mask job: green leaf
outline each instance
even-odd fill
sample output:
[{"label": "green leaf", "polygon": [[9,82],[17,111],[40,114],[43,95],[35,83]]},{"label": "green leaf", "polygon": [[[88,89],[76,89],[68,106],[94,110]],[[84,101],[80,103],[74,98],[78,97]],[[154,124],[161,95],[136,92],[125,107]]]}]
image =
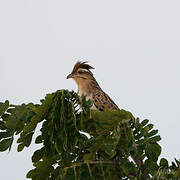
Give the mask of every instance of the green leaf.
[{"label": "green leaf", "polygon": [[25,136],[24,138],[23,136],[23,141],[22,139],[24,146],[28,147],[31,143],[32,137],[34,133],[35,132],[32,132],[26,135]]},{"label": "green leaf", "polygon": [[35,141],[36,144],[42,143],[42,136],[41,135],[37,136],[37,137]]},{"label": "green leaf", "polygon": [[11,136],[15,133],[12,131],[7,131],[3,132],[0,132],[0,141],[2,138],[6,138]]},{"label": "green leaf", "polygon": [[60,154],[63,152],[63,142],[59,142],[61,141],[57,139],[55,143],[55,147],[57,152]]},{"label": "green leaf", "polygon": [[84,155],[83,159],[85,160],[83,161],[94,160],[95,158],[95,152],[91,153],[89,153]]},{"label": "green leaf", "polygon": [[7,100],[6,99],[5,103],[1,103],[0,101],[0,115],[1,117],[8,108],[9,106],[9,101]]},{"label": "green leaf", "polygon": [[13,137],[7,139],[5,139],[1,141],[0,142],[0,151],[5,151],[9,148],[11,147],[13,141]]},{"label": "green leaf", "polygon": [[25,124],[23,121],[19,121],[16,126],[15,131],[16,131],[16,135],[22,132],[23,128]]},{"label": "green leaf", "polygon": [[149,127],[149,131],[155,126],[152,124],[148,124],[147,126]]},{"label": "green leaf", "polygon": [[137,148],[137,152],[136,152],[139,157],[141,157],[143,155],[144,147],[143,145],[138,145]]},{"label": "green leaf", "polygon": [[168,162],[165,158],[161,158],[160,162],[160,166],[164,168],[168,168]]},{"label": "green leaf", "polygon": [[31,170],[27,173],[26,178],[31,178],[32,180],[33,177],[37,177],[38,173],[40,176],[40,172],[36,169],[33,169]]},{"label": "green leaf", "polygon": [[19,144],[17,148],[18,153],[19,152],[23,150],[24,148],[24,144]]},{"label": "green leaf", "polygon": [[149,170],[151,175],[153,175],[158,171],[159,167],[156,162],[155,162],[150,159],[146,159],[145,161],[145,165],[148,170]]},{"label": "green leaf", "polygon": [[146,137],[148,133],[149,129],[149,127],[147,126],[145,127],[141,130],[141,133],[144,134],[142,135]]},{"label": "green leaf", "polygon": [[178,168],[174,173],[174,179],[177,179],[175,178],[179,179],[180,177],[180,168]]},{"label": "green leaf", "polygon": [[134,136],[136,140],[137,138],[137,140],[144,136],[144,134],[142,133],[140,133]]},{"label": "green leaf", "polygon": [[109,154],[109,156],[113,157],[116,153],[116,151],[114,149],[114,145],[112,144],[107,144],[103,147],[105,147],[105,151]]},{"label": "green leaf", "polygon": [[13,115],[11,116],[8,117],[10,118],[6,121],[6,125],[9,129],[10,128],[14,129],[16,126],[18,122],[18,118],[17,120]]},{"label": "green leaf", "polygon": [[158,135],[149,139],[149,142],[154,143],[155,143],[161,140],[161,137]]},{"label": "green leaf", "polygon": [[150,121],[146,119],[142,121],[141,124],[144,126]]},{"label": "green leaf", "polygon": [[159,145],[156,143],[148,143],[146,146],[145,150],[145,154],[146,154],[148,158],[155,162],[157,161],[159,156],[161,153],[161,149],[160,145]]},{"label": "green leaf", "polygon": [[2,121],[6,121],[10,119],[8,118],[12,115],[10,114],[5,113],[0,117],[4,120]]},{"label": "green leaf", "polygon": [[8,128],[4,125],[6,124],[2,121],[0,121],[0,129],[2,130],[6,130]]},{"label": "green leaf", "polygon": [[125,164],[124,162],[122,169],[123,167],[123,170],[127,175],[132,174],[136,174],[137,170],[135,166],[132,162],[128,162],[128,160]]},{"label": "green leaf", "polygon": [[37,162],[38,161],[43,157],[44,153],[44,148],[39,149],[41,150],[36,150],[33,155],[32,158],[32,162]]},{"label": "green leaf", "polygon": [[23,129],[23,134],[25,134],[34,130],[36,127],[39,121],[40,123],[42,119],[43,118],[39,115],[34,115],[36,116],[33,116],[31,120]]},{"label": "green leaf", "polygon": [[151,137],[157,134],[158,132],[158,130],[153,130],[149,132],[147,136],[150,137]]}]

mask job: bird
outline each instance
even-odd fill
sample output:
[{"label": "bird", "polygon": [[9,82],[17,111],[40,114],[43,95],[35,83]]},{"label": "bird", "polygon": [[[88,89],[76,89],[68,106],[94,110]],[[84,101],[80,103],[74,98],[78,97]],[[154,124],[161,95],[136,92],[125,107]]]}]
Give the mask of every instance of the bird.
[{"label": "bird", "polygon": [[72,71],[67,77],[67,79],[71,78],[74,79],[78,87],[78,95],[80,96],[85,95],[87,100],[91,99],[93,102],[91,109],[95,110],[104,111],[108,110],[109,111],[116,110],[120,110],[119,108],[109,96],[102,90],[91,71],[91,69],[94,69],[94,67],[90,66],[87,61],[81,62],[82,61],[78,61],[74,66]]}]

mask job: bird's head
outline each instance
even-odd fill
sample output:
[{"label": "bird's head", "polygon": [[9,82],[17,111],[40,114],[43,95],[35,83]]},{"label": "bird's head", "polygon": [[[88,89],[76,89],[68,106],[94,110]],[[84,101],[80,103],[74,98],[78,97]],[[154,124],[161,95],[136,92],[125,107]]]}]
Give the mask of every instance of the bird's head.
[{"label": "bird's head", "polygon": [[88,62],[82,62],[78,61],[74,66],[74,67],[72,71],[67,77],[67,79],[72,78],[77,82],[78,81],[89,80],[94,79],[92,72],[91,73],[90,69],[94,69],[93,67],[88,64],[86,63]]}]

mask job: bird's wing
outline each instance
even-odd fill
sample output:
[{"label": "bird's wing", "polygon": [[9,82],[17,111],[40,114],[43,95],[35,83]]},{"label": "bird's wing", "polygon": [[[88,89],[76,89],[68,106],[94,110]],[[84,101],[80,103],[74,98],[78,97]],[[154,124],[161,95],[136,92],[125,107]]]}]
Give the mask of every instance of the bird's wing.
[{"label": "bird's wing", "polygon": [[98,91],[94,92],[92,96],[94,103],[95,107],[99,110],[101,111],[108,110],[119,110],[118,106],[113,102],[113,101],[105,92],[101,91]]}]

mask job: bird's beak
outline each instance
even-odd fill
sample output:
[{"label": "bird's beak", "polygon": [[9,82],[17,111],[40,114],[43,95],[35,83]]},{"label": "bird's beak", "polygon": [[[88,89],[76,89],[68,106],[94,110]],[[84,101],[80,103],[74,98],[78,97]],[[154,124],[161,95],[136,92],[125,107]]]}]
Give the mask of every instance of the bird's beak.
[{"label": "bird's beak", "polygon": [[69,74],[66,78],[67,79],[75,77],[72,75],[74,74]]}]

